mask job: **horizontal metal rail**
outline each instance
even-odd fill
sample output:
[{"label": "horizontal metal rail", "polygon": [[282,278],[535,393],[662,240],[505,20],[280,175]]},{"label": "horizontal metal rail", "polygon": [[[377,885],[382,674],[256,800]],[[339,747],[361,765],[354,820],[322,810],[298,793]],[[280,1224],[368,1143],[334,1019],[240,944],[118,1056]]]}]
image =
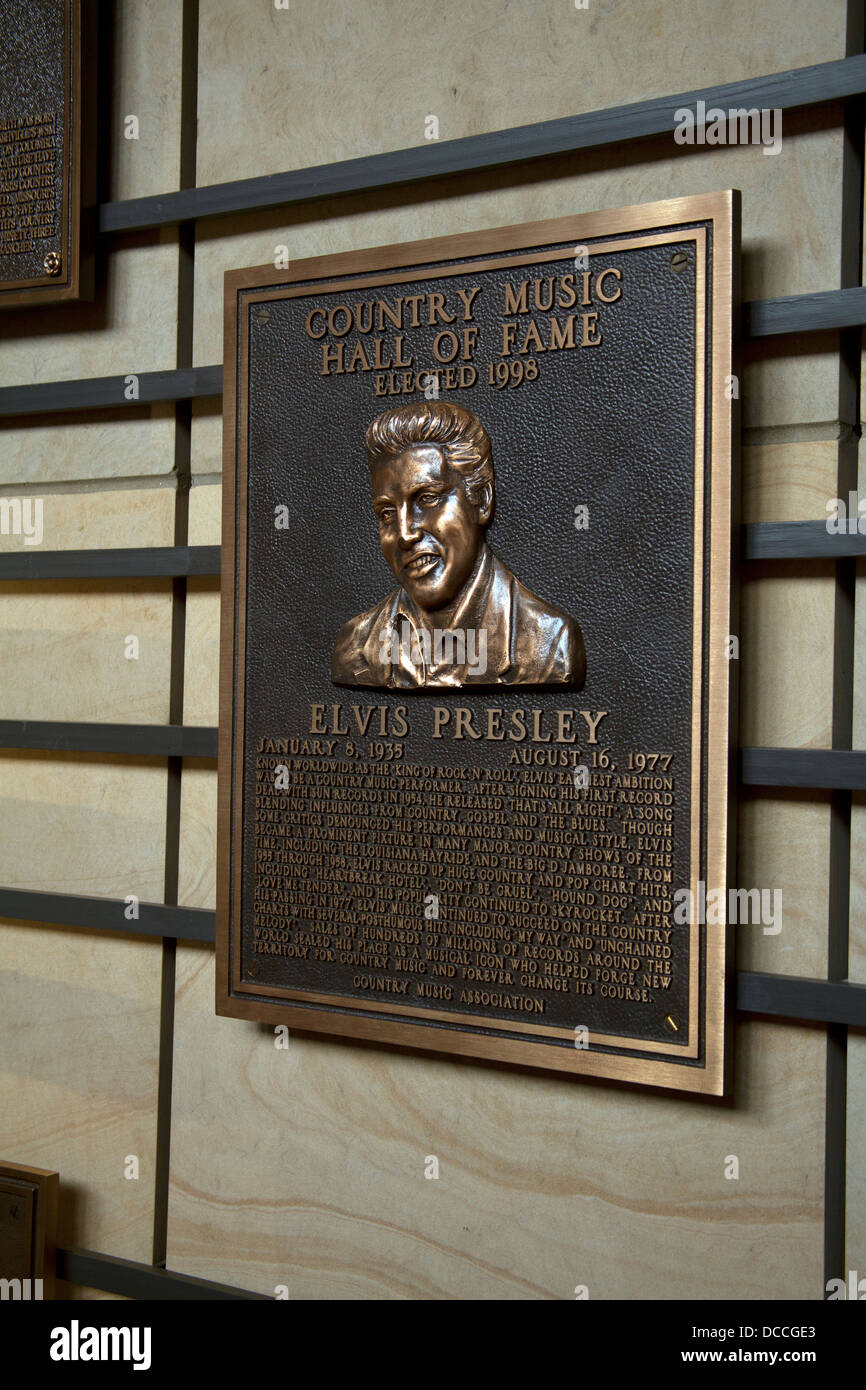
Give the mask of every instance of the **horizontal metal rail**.
[{"label": "horizontal metal rail", "polygon": [[[136,395],[129,397],[128,375],[40,383],[0,388],[0,417],[28,416],[65,411],[131,407],[156,402],[218,397],[222,394],[222,365],[216,365],[136,374]],[[743,336],[753,338],[866,326],[866,289],[858,287],[746,303],[742,308]]]},{"label": "horizontal metal rail", "polygon": [[[58,721],[0,720],[0,749],[24,749],[152,757],[176,757],[216,759],[218,747],[217,727],[84,723]],[[866,751],[745,747],[740,750],[740,782],[745,785],[853,790],[866,790]]]},{"label": "horizontal metal rail", "polygon": [[[127,900],[80,896],[0,886],[0,919],[73,926],[150,938],[168,938],[214,944],[216,924],[214,911],[142,902],[137,905],[138,918],[129,921]],[[841,982],[756,972],[737,972],[736,1008],[742,1013],[763,1014],[828,1024],[839,1023],[866,1028],[866,985],[848,981]]]},{"label": "horizontal metal rail", "polygon": [[[65,925],[153,938],[172,938],[209,943],[214,941],[214,912],[206,910],[158,903],[138,902],[131,904],[126,900],[0,886],[0,918]],[[128,916],[133,909],[136,915]]]},{"label": "horizontal metal rail", "polygon": [[217,729],[213,727],[198,727],[174,725],[105,724],[63,721],[0,720],[0,749],[38,749],[56,752],[80,752],[147,757],[188,757],[217,758]]},{"label": "horizontal metal rail", "polygon": [[[100,408],[131,408],[159,402],[170,402],[195,398],[218,397],[222,394],[222,369],[220,365],[136,373],[135,364],[131,364],[123,375],[47,382],[0,388],[0,416],[41,415],[48,413],[88,410]],[[135,376],[134,386],[128,379]]]},{"label": "horizontal metal rail", "polygon": [[721,85],[449,141],[430,141],[415,147],[286,172],[103,204],[99,211],[99,230],[105,236],[219,216],[272,208],[504,166],[672,133],[678,124],[677,111],[704,103],[706,108],[787,110],[845,99],[866,92],[866,56],[857,56]]},{"label": "horizontal metal rail", "polygon": [[768,1015],[795,1020],[828,1024],[841,1024],[861,1028],[866,1027],[866,985],[849,981],[835,981],[752,972],[737,972],[736,1008],[739,1012],[756,1015]]},{"label": "horizontal metal rail", "polygon": [[[220,546],[126,548],[50,551],[24,547],[23,541],[20,550],[0,554],[0,582],[29,580],[163,578],[182,576],[218,576],[220,572]],[[782,523],[754,523],[742,527],[742,559],[749,560],[839,558],[866,554],[866,533],[830,533],[822,520]]]},{"label": "horizontal metal rail", "polygon": [[56,1278],[78,1285],[120,1295],[129,1299],[147,1301],[190,1300],[203,1301],[207,1300],[232,1301],[239,1300],[258,1301],[271,1300],[270,1296],[188,1275],[181,1274],[155,1266],[78,1248],[58,1248],[56,1254]]},{"label": "horizontal metal rail", "polygon": [[[66,411],[132,407],[155,402],[218,397],[222,394],[222,365],[137,373],[136,395],[129,397],[127,375],[0,387],[0,417],[31,416]],[[746,303],[742,308],[743,336],[754,338],[866,326],[866,289],[858,287]]]},{"label": "horizontal metal rail", "polygon": [[[866,529],[862,534],[858,531],[837,533],[829,531],[826,521],[811,521],[750,523],[742,528],[742,558],[748,561],[814,559],[837,559],[850,556],[866,555]],[[856,526],[859,519],[855,516],[852,520]]]},{"label": "horizontal metal rail", "polygon": [[741,329],[744,340],[785,334],[837,330],[862,326],[866,321],[866,287],[849,288],[748,302],[742,308]]},{"label": "horizontal metal rail", "polygon": [[844,790],[866,790],[866,751],[748,747],[740,749],[740,780],[743,785]]},{"label": "horizontal metal rail", "polygon": [[86,579],[171,578],[181,576],[218,576],[220,572],[220,546],[159,547],[46,551],[25,547],[22,542],[22,550],[0,555],[0,581]]}]

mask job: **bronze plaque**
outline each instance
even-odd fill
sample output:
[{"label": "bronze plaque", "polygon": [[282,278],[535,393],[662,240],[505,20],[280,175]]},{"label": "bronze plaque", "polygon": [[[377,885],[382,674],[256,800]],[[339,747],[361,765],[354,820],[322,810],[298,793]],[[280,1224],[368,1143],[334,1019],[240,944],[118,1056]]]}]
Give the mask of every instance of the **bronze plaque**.
[{"label": "bronze plaque", "polygon": [[[88,298],[92,295],[92,226],[95,170],[92,154],[93,120],[93,7],[88,7],[85,21],[82,0],[4,0],[0,12],[0,305],[9,307]],[[89,67],[85,73],[85,49],[89,49]]]},{"label": "bronze plaque", "polygon": [[225,302],[223,608],[221,671],[217,1012],[398,1045],[715,1094],[724,1091],[726,927],[701,907],[728,886],[733,399],[732,332],[739,195],[730,192],[592,214],[228,273]]},{"label": "bronze plaque", "polygon": [[19,1300],[49,1299],[54,1298],[59,1179],[57,1172],[28,1166],[0,1163],[0,1298]]}]

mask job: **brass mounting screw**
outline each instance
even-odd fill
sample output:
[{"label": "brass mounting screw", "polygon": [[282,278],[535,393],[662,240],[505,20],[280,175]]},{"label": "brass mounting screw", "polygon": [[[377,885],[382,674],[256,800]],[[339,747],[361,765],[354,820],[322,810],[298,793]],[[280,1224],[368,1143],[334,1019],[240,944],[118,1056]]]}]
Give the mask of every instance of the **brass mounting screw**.
[{"label": "brass mounting screw", "polygon": [[61,272],[62,261],[60,253],[55,250],[51,250],[44,258],[43,265],[45,272],[50,276],[56,276]]},{"label": "brass mounting screw", "polygon": [[685,251],[676,251],[672,257],[670,263],[670,268],[676,272],[682,272],[688,267],[690,259],[688,255]]}]

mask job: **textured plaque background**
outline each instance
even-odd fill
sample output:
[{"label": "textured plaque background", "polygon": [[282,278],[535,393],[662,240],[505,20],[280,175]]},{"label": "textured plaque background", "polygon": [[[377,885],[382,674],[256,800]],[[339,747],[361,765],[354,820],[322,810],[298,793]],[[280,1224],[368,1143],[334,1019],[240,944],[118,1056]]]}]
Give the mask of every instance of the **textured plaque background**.
[{"label": "textured plaque background", "polygon": [[[311,702],[408,705],[412,735],[406,739],[406,760],[425,764],[505,766],[514,744],[433,739],[431,706],[612,710],[599,727],[600,746],[673,752],[678,786],[675,837],[679,886],[688,886],[688,782],[690,762],[695,350],[694,243],[674,243],[590,257],[590,267],[620,266],[625,286],[621,301],[600,307],[601,346],[539,354],[540,379],[498,391],[483,378],[472,388],[441,395],[476,412],[492,437],[497,509],[487,535],[492,549],[532,590],[579,621],[587,648],[587,681],[579,692],[518,686],[413,692],[339,689],[330,684],[331,649],[341,624],[393,591],[396,583],[379,547],[363,440],[366,427],[380,411],[414,397],[374,398],[372,374],[321,377],[321,347],[304,333],[304,319],[324,299],[317,287],[300,299],[273,302],[265,325],[251,312],[249,492],[246,743],[254,749],[260,737],[309,732]],[[326,297],[340,304],[441,290],[453,304],[456,285],[484,285],[475,302],[482,364],[498,352],[504,283],[573,272],[573,247],[564,247],[561,262],[388,286]],[[551,995],[543,1022],[672,1039],[663,1017],[685,1011],[689,978],[680,965],[677,980],[650,1015],[621,1001]],[[263,957],[257,982],[339,992],[350,989],[354,967],[280,959]],[[419,364],[433,364],[428,326],[406,331],[407,347]],[[245,898],[252,911],[254,819],[245,824]],[[274,507],[283,501],[290,507],[290,532],[274,530]],[[575,530],[574,505],[590,506],[590,531]],[[673,272],[669,262],[678,248],[689,254],[688,273]],[[581,805],[569,788],[550,808],[560,812]],[[255,798],[255,758],[247,758],[246,793]],[[245,965],[252,959],[250,922],[245,923]],[[449,881],[431,868],[428,892]]]}]

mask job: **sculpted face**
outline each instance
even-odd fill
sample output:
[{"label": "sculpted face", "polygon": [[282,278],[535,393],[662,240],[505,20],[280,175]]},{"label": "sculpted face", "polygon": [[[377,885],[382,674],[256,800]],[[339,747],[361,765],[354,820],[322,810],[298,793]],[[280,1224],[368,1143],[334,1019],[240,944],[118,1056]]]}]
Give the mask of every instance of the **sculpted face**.
[{"label": "sculpted face", "polygon": [[418,445],[407,448],[400,454],[374,463],[371,472],[373,506],[378,520],[381,549],[392,571],[420,609],[434,610],[455,600],[473,573],[483,543],[485,527],[490,518],[493,497],[491,489],[480,506],[469,502],[460,475],[447,464],[443,452],[435,446]]}]

